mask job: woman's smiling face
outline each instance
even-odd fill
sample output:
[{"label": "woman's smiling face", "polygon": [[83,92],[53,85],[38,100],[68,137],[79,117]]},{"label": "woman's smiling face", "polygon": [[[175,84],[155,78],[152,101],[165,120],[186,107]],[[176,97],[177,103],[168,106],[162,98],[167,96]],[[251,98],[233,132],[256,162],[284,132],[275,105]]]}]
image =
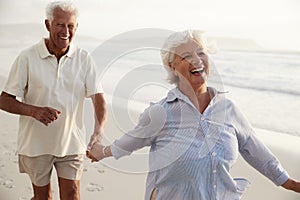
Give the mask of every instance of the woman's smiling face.
[{"label": "woman's smiling face", "polygon": [[170,67],[174,70],[174,72],[179,78],[179,85],[184,83],[188,83],[194,88],[201,86],[206,83],[207,78],[209,70],[208,59],[207,54],[199,43],[192,39],[186,43],[182,44],[175,48],[175,54],[173,62],[170,63]]}]

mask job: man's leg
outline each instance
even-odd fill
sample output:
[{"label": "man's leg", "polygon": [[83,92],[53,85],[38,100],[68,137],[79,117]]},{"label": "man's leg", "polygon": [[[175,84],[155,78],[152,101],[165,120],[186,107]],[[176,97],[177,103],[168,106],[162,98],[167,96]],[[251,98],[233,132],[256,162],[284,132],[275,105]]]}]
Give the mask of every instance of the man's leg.
[{"label": "man's leg", "polygon": [[52,195],[51,184],[50,182],[53,165],[53,156],[49,155],[44,155],[33,157],[31,157],[23,155],[19,155],[19,169],[21,173],[25,173],[29,176],[32,183],[33,188],[34,196],[32,200],[52,200]]},{"label": "man's leg", "polygon": [[30,200],[52,200],[52,193],[51,184],[49,183],[48,185],[44,186],[36,186],[33,184],[32,183],[34,193],[34,197]]},{"label": "man's leg", "polygon": [[70,180],[59,177],[58,178],[59,183],[60,199],[63,200],[80,200],[80,180]]},{"label": "man's leg", "polygon": [[78,155],[69,155],[62,157],[56,157],[54,164],[55,166],[58,178],[59,185],[60,195],[61,200],[79,200],[80,198],[80,179],[82,175],[83,169],[83,163],[84,157],[83,153]]}]

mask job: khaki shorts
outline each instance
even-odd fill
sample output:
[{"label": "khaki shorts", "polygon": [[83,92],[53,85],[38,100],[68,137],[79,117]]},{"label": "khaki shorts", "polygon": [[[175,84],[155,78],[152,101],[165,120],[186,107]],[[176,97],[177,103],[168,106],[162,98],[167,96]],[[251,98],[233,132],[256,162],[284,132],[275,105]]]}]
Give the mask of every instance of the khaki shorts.
[{"label": "khaki shorts", "polygon": [[83,170],[83,165],[84,157],[83,153],[78,155],[70,155],[62,157],[58,157],[51,155],[43,155],[35,157],[30,157],[23,155],[19,155],[19,169],[20,173],[27,173],[30,178],[32,183],[37,186],[44,186],[50,183],[53,166],[55,166],[56,172],[57,172],[57,176],[65,179],[74,180],[80,180]]}]

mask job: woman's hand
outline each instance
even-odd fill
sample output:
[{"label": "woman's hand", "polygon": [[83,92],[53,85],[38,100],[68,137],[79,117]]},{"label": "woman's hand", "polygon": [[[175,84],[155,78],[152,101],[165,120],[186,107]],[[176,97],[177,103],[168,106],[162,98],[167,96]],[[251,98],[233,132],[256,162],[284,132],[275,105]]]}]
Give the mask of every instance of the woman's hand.
[{"label": "woman's hand", "polygon": [[298,193],[300,193],[300,182],[298,182],[294,180],[289,178],[282,186],[283,187],[288,190],[290,190],[294,191]]}]

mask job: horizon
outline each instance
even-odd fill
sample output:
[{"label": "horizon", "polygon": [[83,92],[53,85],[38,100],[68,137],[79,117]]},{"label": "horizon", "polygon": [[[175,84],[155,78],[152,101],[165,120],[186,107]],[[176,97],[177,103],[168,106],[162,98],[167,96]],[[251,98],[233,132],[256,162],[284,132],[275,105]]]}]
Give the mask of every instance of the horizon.
[{"label": "horizon", "polygon": [[[266,0],[262,2],[258,0],[247,1],[229,0],[225,2],[214,0],[208,2],[199,0],[175,1],[168,0],[161,2],[155,0],[151,2],[140,0],[132,0],[128,2],[124,2],[120,0],[112,0],[108,2],[104,0],[86,0],[84,1],[74,0],[80,11],[78,34],[98,38],[109,39],[114,36],[132,30],[144,28],[151,28],[166,29],[174,31],[178,31],[186,29],[198,29],[205,30],[208,36],[217,37],[236,38],[249,39],[254,41],[265,49],[277,50],[300,51],[300,41],[297,36],[300,35],[300,27],[294,25],[300,23],[300,14],[298,11],[300,7],[300,3],[296,0]],[[50,0],[43,1],[37,0],[29,0],[25,1],[9,0],[11,1],[0,0],[0,24],[27,23],[43,23],[45,18],[45,6]]]},{"label": "horizon", "polygon": [[[0,23],[0,48],[13,47],[22,49],[38,41],[43,37],[48,37],[48,33],[44,24],[39,22],[25,22],[23,23],[15,22],[13,23],[8,23],[4,24]],[[300,48],[299,50],[289,49],[269,49],[264,47],[259,44],[254,40],[249,38],[236,37],[230,36],[221,36],[209,35],[205,34],[209,42],[216,43],[216,47],[220,50],[231,51],[246,51],[250,52],[273,53],[283,53],[296,54],[300,53]],[[86,48],[88,47],[88,50],[92,51],[104,42],[114,38],[119,36],[118,35],[114,35],[109,38],[100,38],[99,35],[91,35],[81,31],[77,31],[76,36],[74,39],[75,43],[81,47]],[[28,31],[33,31],[34,34],[28,35]],[[25,33],[19,36],[19,31]],[[141,35],[141,39],[146,37],[143,35]],[[135,36],[135,40],[139,38],[139,36]],[[149,34],[148,36],[146,38],[149,38]],[[155,38],[155,36],[150,38]]]}]

